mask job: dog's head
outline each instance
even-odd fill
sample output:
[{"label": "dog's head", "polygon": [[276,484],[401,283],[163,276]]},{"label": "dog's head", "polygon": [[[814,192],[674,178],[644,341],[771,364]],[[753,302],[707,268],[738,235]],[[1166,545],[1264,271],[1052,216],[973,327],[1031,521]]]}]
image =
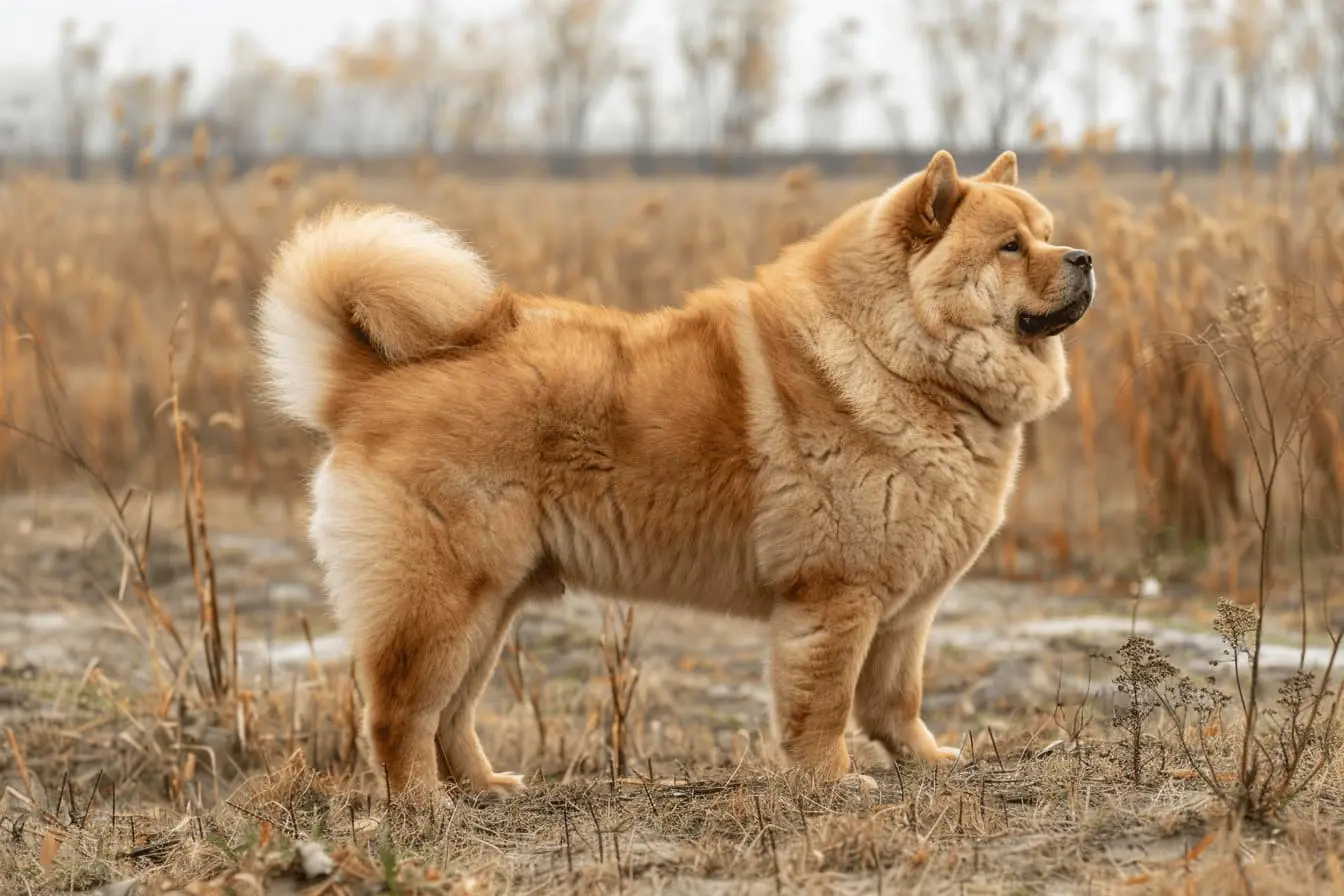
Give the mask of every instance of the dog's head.
[{"label": "dog's head", "polygon": [[1017,185],[1016,155],[1005,151],[984,171],[972,177],[960,177],[951,154],[940,150],[925,168],[842,217],[812,251],[825,267],[831,304],[860,332],[866,345],[889,368],[907,379],[937,381],[971,399],[984,413],[1003,423],[1036,420],[1060,406],[1070,393],[1061,333],[1082,319],[1094,300],[1095,284],[1092,258],[1085,250],[1055,243],[1053,215],[1042,203]]},{"label": "dog's head", "polygon": [[1025,346],[1057,336],[1080,320],[1090,307],[1096,290],[1092,256],[1083,249],[1054,243],[1054,218],[1043,204],[1018,186],[1017,156],[1005,151],[984,172],[969,178],[960,176],[950,153],[939,151],[924,171],[908,178],[885,195],[875,211],[882,240],[894,240],[906,261],[909,296],[920,323],[939,336],[954,331],[997,329]]}]

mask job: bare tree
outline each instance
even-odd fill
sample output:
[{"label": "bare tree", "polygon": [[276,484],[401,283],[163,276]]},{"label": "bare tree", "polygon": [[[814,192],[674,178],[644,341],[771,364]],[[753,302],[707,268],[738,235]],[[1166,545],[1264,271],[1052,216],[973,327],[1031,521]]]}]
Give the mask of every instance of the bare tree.
[{"label": "bare tree", "polygon": [[424,137],[424,119],[414,75],[410,75],[404,54],[403,29],[392,23],[383,23],[366,41],[341,45],[334,53],[336,81],[333,97],[337,120],[336,135],[342,150],[357,155],[409,148],[408,144]]},{"label": "bare tree", "polygon": [[1221,164],[1226,139],[1227,119],[1227,66],[1221,20],[1217,10],[1209,0],[1188,0],[1184,9],[1186,21],[1183,31],[1182,54],[1185,67],[1181,115],[1185,145],[1206,150],[1215,165]]},{"label": "bare tree", "polygon": [[705,148],[716,143],[715,125],[721,114],[717,108],[722,92],[714,82],[718,71],[718,60],[724,55],[726,42],[720,35],[726,3],[722,0],[684,0],[678,7],[677,47],[689,84],[687,101],[688,129],[697,148]]},{"label": "bare tree", "polygon": [[235,173],[245,172],[264,156],[273,140],[283,128],[285,109],[284,105],[286,72],[277,62],[266,55],[250,35],[241,33],[234,35],[231,48],[231,67],[228,75],[207,105],[207,119],[211,122],[216,144],[231,156]]},{"label": "bare tree", "polygon": [[1224,43],[1229,47],[1233,78],[1239,102],[1237,134],[1242,151],[1252,150],[1275,132],[1277,122],[1267,119],[1274,111],[1275,77],[1284,70],[1277,63],[1281,40],[1284,35],[1282,9],[1272,0],[1235,0],[1224,30]]},{"label": "bare tree", "polygon": [[1122,70],[1128,75],[1137,90],[1141,122],[1138,127],[1151,148],[1154,167],[1159,169],[1165,165],[1166,148],[1169,141],[1167,122],[1167,111],[1172,91],[1168,79],[1166,59],[1162,42],[1161,10],[1156,0],[1137,0],[1135,10],[1139,31],[1136,45],[1124,49],[1121,55]]},{"label": "bare tree", "polygon": [[449,52],[443,39],[448,26],[440,10],[438,0],[420,0],[417,12],[392,38],[396,45],[383,48],[396,61],[395,71],[391,73],[410,108],[409,113],[413,121],[418,151],[436,154],[440,147],[440,133],[449,91]]},{"label": "bare tree", "polygon": [[138,157],[141,149],[152,143],[159,120],[161,86],[157,75],[150,73],[135,73],[116,78],[110,89],[114,120],[118,127],[118,168],[122,177],[129,180],[136,176]]},{"label": "bare tree", "polygon": [[920,29],[929,58],[943,139],[954,144],[966,138],[967,118],[985,122],[980,139],[991,148],[999,148],[1025,134],[1033,117],[1040,113],[1040,86],[1049,66],[1057,60],[1062,15],[1059,0],[1042,0],[1029,4],[1006,4],[991,0],[945,0],[940,4],[931,2],[922,8]]},{"label": "bare tree", "polygon": [[657,112],[652,73],[647,65],[635,64],[628,67],[624,73],[634,118],[632,141],[632,148],[639,158],[646,158],[651,153],[656,135],[656,120]]},{"label": "bare tree", "polygon": [[693,131],[699,135],[698,145],[739,153],[752,151],[758,146],[760,129],[778,102],[778,71],[776,55],[785,19],[785,8],[781,0],[699,0],[678,5],[678,48],[691,85],[690,108]]},{"label": "bare tree", "polygon": [[850,105],[865,85],[857,58],[855,43],[860,30],[859,21],[846,17],[822,33],[823,57],[823,73],[819,83],[806,99],[806,108],[810,145],[817,147],[836,148],[842,143],[845,117]]},{"label": "bare tree", "polygon": [[729,45],[730,55],[731,87],[722,130],[723,140],[722,148],[730,152],[751,152],[758,147],[760,127],[774,109],[778,99],[778,72],[776,55],[784,21],[784,7],[778,0],[743,0],[732,41]]},{"label": "bare tree", "polygon": [[1299,28],[1294,41],[1294,52],[1302,67],[1312,98],[1312,126],[1308,135],[1313,144],[1325,147],[1339,146],[1344,140],[1344,5],[1336,0],[1301,0],[1296,9],[1296,18]]},{"label": "bare tree", "polygon": [[1204,146],[1218,165],[1231,138],[1245,154],[1278,144],[1282,128],[1279,113],[1301,76],[1298,55],[1303,52],[1301,0],[1233,0],[1226,8],[1210,0],[1187,0],[1184,51],[1185,70],[1184,115],[1187,130],[1196,146]]},{"label": "bare tree", "polygon": [[182,64],[173,67],[161,89],[161,105],[162,125],[170,136],[181,128],[187,116],[187,107],[186,98],[193,81],[193,71],[188,65]]},{"label": "bare tree", "polygon": [[313,70],[300,70],[286,73],[283,92],[283,103],[287,111],[287,123],[284,136],[284,151],[291,156],[303,156],[312,151],[317,130],[322,117],[323,85],[320,73]]},{"label": "bare tree", "polygon": [[501,22],[489,26],[471,25],[459,31],[459,39],[451,55],[448,77],[450,85],[442,113],[453,151],[462,156],[474,155],[483,145],[501,142],[509,129],[505,114],[517,82],[510,60],[515,57],[508,45],[510,34]]},{"label": "bare tree", "polygon": [[941,144],[954,147],[960,145],[963,138],[963,123],[966,111],[964,78],[968,76],[963,67],[952,63],[962,52],[958,46],[963,13],[958,4],[950,0],[946,3],[931,3],[920,8],[917,30],[930,65],[931,81],[931,93],[936,123],[937,139]]},{"label": "bare tree", "polygon": [[99,93],[98,87],[102,73],[104,50],[111,33],[108,26],[101,27],[92,38],[83,41],[78,37],[76,24],[70,19],[62,23],[57,63],[64,116],[64,146],[67,163],[67,174],[71,179],[80,180],[87,176],[88,133],[93,104]]},{"label": "bare tree", "polygon": [[895,93],[892,81],[884,71],[872,72],[868,78],[865,86],[868,93],[881,110],[885,122],[890,143],[898,148],[908,145],[909,137],[908,112],[904,103]]},{"label": "bare tree", "polygon": [[192,71],[185,66],[176,66],[165,75],[154,72],[132,72],[116,78],[109,87],[114,121],[118,128],[118,168],[123,178],[130,179],[136,177],[140,152],[171,144],[175,135],[179,133],[185,112],[185,97],[192,78]]},{"label": "bare tree", "polygon": [[617,79],[621,71],[621,54],[616,35],[630,7],[626,0],[530,0],[529,13],[536,25],[535,46],[541,90],[541,118],[547,148],[568,153],[577,152],[586,141],[592,109]]}]

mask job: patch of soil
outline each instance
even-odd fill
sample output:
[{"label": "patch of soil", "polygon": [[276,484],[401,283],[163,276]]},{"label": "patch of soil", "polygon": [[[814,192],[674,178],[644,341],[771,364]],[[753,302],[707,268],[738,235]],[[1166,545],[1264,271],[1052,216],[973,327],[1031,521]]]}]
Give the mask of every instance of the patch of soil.
[{"label": "patch of soil", "polygon": [[[1094,655],[1114,652],[1132,631],[1152,639],[1192,676],[1231,674],[1229,667],[1210,668],[1209,660],[1224,659],[1223,645],[1209,624],[1216,600],[1122,599],[1072,583],[1049,585],[969,578],[948,593],[932,632],[926,663],[926,714],[936,734],[954,738],[970,726],[1053,710],[1057,702],[1078,703],[1087,694],[1108,702],[1114,671]],[[81,676],[94,664],[129,684],[151,680],[146,648],[131,632],[146,629],[146,609],[123,581],[123,556],[103,501],[83,491],[51,491],[0,498],[0,670],[60,679]],[[209,495],[210,541],[221,608],[237,610],[241,675],[250,685],[269,686],[316,661],[320,666],[341,667],[347,658],[344,640],[333,630],[299,510],[273,502],[249,507],[238,495]],[[653,605],[636,608],[635,659],[651,704],[689,708],[723,731],[768,729],[767,634],[762,624]],[[516,623],[519,642],[553,679],[580,682],[604,674],[597,641],[602,629],[602,601],[576,592],[557,602],[526,607]],[[147,576],[157,598],[189,636],[197,611],[196,583],[187,555],[178,505],[169,497],[157,497],[147,558]],[[1272,683],[1295,670],[1300,655],[1290,627],[1279,626],[1267,636],[1262,663]],[[33,703],[0,690],[0,714],[33,711]],[[1318,638],[1307,651],[1308,666],[1322,664],[1328,656],[1328,644]],[[498,672],[485,702],[513,703]],[[126,515],[131,525],[143,525],[146,501],[131,501]]]}]

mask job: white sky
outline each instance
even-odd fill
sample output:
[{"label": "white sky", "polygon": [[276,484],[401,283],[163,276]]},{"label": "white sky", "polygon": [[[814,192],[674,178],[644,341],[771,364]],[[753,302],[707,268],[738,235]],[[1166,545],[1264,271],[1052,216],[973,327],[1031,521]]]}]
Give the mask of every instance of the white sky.
[{"label": "white sky", "polygon": [[[68,17],[78,21],[81,34],[92,34],[103,21],[113,27],[106,70],[110,74],[136,69],[165,69],[177,63],[189,63],[196,74],[197,93],[226,70],[231,37],[240,30],[250,32],[271,55],[294,65],[310,64],[345,36],[368,32],[381,21],[411,17],[418,0],[92,0],[0,0],[0,79],[8,71],[49,67],[54,57],[60,23]],[[933,128],[932,106],[918,101],[928,82],[926,57],[903,27],[910,5],[938,0],[789,0],[793,11],[787,38],[788,51],[782,73],[783,112],[766,127],[769,142],[800,140],[805,132],[800,106],[802,97],[822,78],[821,33],[845,16],[865,23],[859,49],[865,68],[882,68],[902,86],[913,136],[928,136]],[[680,75],[674,58],[672,5],[679,0],[632,0],[635,7],[625,30],[628,45],[649,51],[665,93],[675,89]],[[1129,31],[1131,0],[1063,0],[1069,21],[1106,19],[1103,32],[1117,43]],[[1085,122],[1077,90],[1077,65],[1070,59],[1069,68],[1046,77],[1055,115],[1074,136]],[[521,5],[520,0],[441,0],[440,6],[456,21],[490,18]],[[845,125],[846,142],[883,140],[889,132],[876,108],[861,107],[851,114]],[[1130,118],[1132,98],[1124,79],[1115,77],[1102,84],[1101,121]],[[1069,48],[1076,59],[1085,49],[1081,40]]]}]

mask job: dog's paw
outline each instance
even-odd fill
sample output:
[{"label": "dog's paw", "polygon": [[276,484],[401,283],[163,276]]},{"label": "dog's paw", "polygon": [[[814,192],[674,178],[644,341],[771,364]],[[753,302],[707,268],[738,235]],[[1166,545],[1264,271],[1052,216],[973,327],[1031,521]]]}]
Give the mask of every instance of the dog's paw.
[{"label": "dog's paw", "polygon": [[942,746],[938,746],[928,760],[935,763],[955,763],[963,759],[963,749],[956,747]]},{"label": "dog's paw", "polygon": [[924,764],[939,766],[963,764],[967,758],[963,749],[957,747],[941,746],[932,742],[913,752],[916,759]]},{"label": "dog's paw", "polygon": [[488,777],[475,783],[473,789],[477,791],[478,796],[487,799],[498,799],[516,794],[526,789],[525,780],[523,776],[517,774],[492,772]]},{"label": "dog's paw", "polygon": [[958,762],[964,758],[963,748],[957,747],[940,746],[925,724],[917,720],[906,732],[905,745],[913,756],[921,762],[932,765]]},{"label": "dog's paw", "polygon": [[521,775],[510,773],[493,773],[490,777],[488,783],[488,789],[505,794],[511,794],[520,792],[526,789],[525,778]]}]

